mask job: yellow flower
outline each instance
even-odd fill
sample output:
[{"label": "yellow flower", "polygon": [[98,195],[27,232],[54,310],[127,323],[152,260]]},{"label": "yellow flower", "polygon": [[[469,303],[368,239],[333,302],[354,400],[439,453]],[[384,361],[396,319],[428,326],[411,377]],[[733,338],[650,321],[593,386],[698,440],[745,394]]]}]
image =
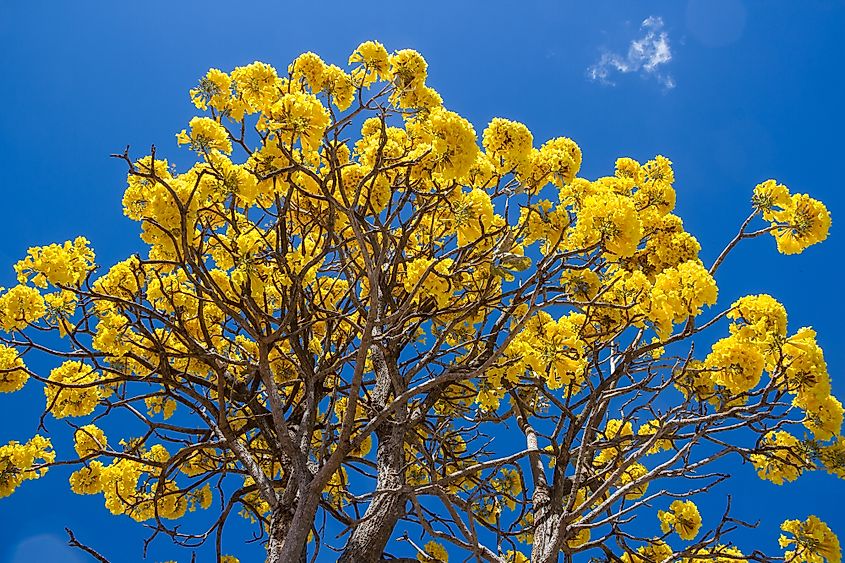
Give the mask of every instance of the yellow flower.
[{"label": "yellow flower", "polygon": [[591,536],[591,530],[588,528],[579,528],[575,533],[575,534],[568,538],[566,541],[567,546],[571,549],[579,547],[585,544],[590,540]]},{"label": "yellow flower", "polygon": [[82,416],[92,413],[103,393],[99,385],[100,377],[94,369],[78,361],[69,360],[51,371],[47,383],[44,388],[47,408],[57,418],[63,418],[69,416]]},{"label": "yellow flower", "polygon": [[503,554],[503,558],[506,563],[530,563],[530,558],[526,556],[521,552],[516,550],[508,550]]},{"label": "yellow flower", "polygon": [[145,403],[147,407],[147,411],[150,416],[153,416],[157,414],[162,414],[163,419],[166,420],[170,418],[175,411],[177,404],[173,399],[160,395],[145,398]]},{"label": "yellow flower", "polygon": [[101,480],[103,465],[100,461],[94,460],[83,467],[72,473],[69,478],[70,487],[72,492],[81,495],[96,494],[102,492],[102,485]]},{"label": "yellow flower", "polygon": [[434,259],[418,258],[405,265],[406,273],[404,281],[404,288],[408,293],[413,295],[414,302],[418,302],[427,297],[432,297],[439,307],[444,307],[449,301],[454,291],[449,270],[452,263],[452,259],[445,259],[436,263]]},{"label": "yellow flower", "polygon": [[841,551],[839,540],[826,524],[814,515],[810,515],[806,521],[788,520],[782,523],[781,530],[792,536],[780,535],[779,544],[782,548],[792,547],[792,549],[785,552],[785,560],[800,563],[822,563],[826,561],[830,563],[841,563]]},{"label": "yellow flower", "polygon": [[390,61],[388,53],[381,43],[374,41],[366,41],[358,46],[354,52],[349,56],[348,63],[351,65],[355,63],[359,65],[352,72],[352,77],[356,85],[360,86],[367,87],[377,80],[386,80],[390,79]]},{"label": "yellow flower", "polygon": [[207,73],[200,81],[198,86],[190,91],[191,100],[198,109],[207,110],[209,105],[213,108],[219,111],[224,111],[231,95],[231,79],[227,74],[215,68],[211,68]]},{"label": "yellow flower", "polygon": [[[637,431],[637,435],[642,436],[648,439],[657,434],[661,427],[660,421],[656,420],[652,420],[643,424]],[[673,441],[667,437],[656,440],[653,446],[649,449],[648,453],[653,454],[661,451],[673,449]]]},{"label": "yellow flower", "polygon": [[531,367],[536,375],[544,379],[549,389],[557,389],[574,382],[579,384],[583,379],[587,362],[585,355],[586,343],[578,337],[583,318],[580,314],[565,315],[556,321],[547,313],[542,312],[527,322],[525,328],[514,341],[512,350],[520,355],[526,365]]},{"label": "yellow flower", "polygon": [[714,279],[698,260],[690,260],[675,267],[666,269],[656,276],[650,296],[650,307],[647,315],[654,323],[660,337],[665,339],[671,333],[672,325],[684,322],[690,317],[698,316],[701,312],[703,305],[715,305],[718,294],[718,290]]},{"label": "yellow flower", "polygon": [[641,184],[657,183],[662,183],[670,185],[674,183],[674,174],[671,166],[672,164],[670,160],[664,156],[658,155],[652,160],[650,160],[643,165],[641,170],[640,181]]},{"label": "yellow flower", "polygon": [[97,324],[96,333],[92,341],[92,347],[95,349],[116,357],[124,356],[132,350],[134,342],[138,340],[137,334],[132,330],[130,320],[118,313],[111,313],[102,317]]},{"label": "yellow flower", "polygon": [[735,547],[720,544],[710,548],[697,548],[693,550],[694,556],[681,559],[682,563],[747,563],[747,560],[739,549]]},{"label": "yellow flower", "polygon": [[673,554],[673,550],[664,541],[654,539],[649,544],[637,548],[636,553],[625,552],[620,558],[624,563],[663,563],[669,559]]},{"label": "yellow flower", "polygon": [[0,392],[5,393],[14,392],[20,390],[29,379],[29,374],[22,359],[16,349],[4,345],[0,345]]},{"label": "yellow flower", "polygon": [[805,406],[806,416],[803,422],[804,426],[810,430],[815,438],[821,440],[830,440],[839,434],[842,428],[844,411],[841,402],[833,396],[829,395],[816,402],[811,402]]},{"label": "yellow flower", "polygon": [[574,299],[582,301],[590,301],[596,297],[601,286],[601,282],[598,275],[594,271],[587,269],[571,269],[564,272],[561,277],[561,284],[565,289]]},{"label": "yellow flower", "polygon": [[845,478],[845,439],[841,436],[837,436],[831,444],[822,446],[819,453],[819,457],[826,470],[831,474],[835,475],[840,478]]},{"label": "yellow flower", "polygon": [[509,172],[527,160],[531,152],[533,141],[533,136],[527,127],[521,123],[501,118],[494,118],[483,132],[483,145],[488,156],[493,161],[500,172]]},{"label": "yellow flower", "polygon": [[640,164],[634,159],[626,157],[617,158],[615,165],[615,176],[619,178],[631,179],[635,185],[641,184],[643,177],[642,170]]},{"label": "yellow flower", "polygon": [[41,319],[46,313],[45,301],[37,289],[22,285],[18,285],[10,289],[0,297],[0,328],[7,332],[11,332],[15,330],[20,330]]},{"label": "yellow flower", "polygon": [[681,539],[688,540],[693,540],[698,533],[702,525],[702,520],[697,506],[691,501],[674,500],[670,505],[669,511],[658,510],[658,517],[661,523],[661,529],[665,534],[671,530],[675,531]]},{"label": "yellow flower", "polygon": [[350,107],[355,97],[355,88],[351,77],[341,69],[335,65],[328,65],[323,74],[323,90],[331,96],[333,102],[339,110],[344,111]]},{"label": "yellow flower", "polygon": [[47,288],[47,282],[57,286],[72,286],[77,287],[82,283],[94,266],[94,253],[89,247],[89,241],[83,237],[77,237],[73,242],[67,241],[62,245],[54,244],[41,247],[35,247],[28,249],[28,256],[15,265],[15,269],[19,283],[23,284],[30,280],[36,287]]},{"label": "yellow flower", "polygon": [[799,440],[787,432],[781,430],[768,432],[761,441],[760,446],[755,453],[751,455],[751,459],[760,479],[767,480],[778,485],[796,480],[805,469],[812,468],[812,464],[808,460]]},{"label": "yellow flower", "polygon": [[785,308],[770,295],[761,294],[745,296],[733,303],[730,311],[727,315],[729,319],[743,321],[731,325],[730,329],[732,334],[743,340],[762,341],[769,341],[777,337],[786,337],[787,323],[787,314]]},{"label": "yellow flower", "polygon": [[580,149],[574,141],[566,137],[557,137],[546,142],[542,145],[533,160],[534,167],[554,185],[560,188],[572,182],[580,169],[582,161],[582,154]]},{"label": "yellow flower", "polygon": [[494,209],[489,194],[477,187],[468,192],[456,191],[456,195],[452,201],[450,222],[457,234],[457,242],[460,247],[476,242],[487,232],[493,223],[494,215]]},{"label": "yellow flower", "polygon": [[642,226],[633,202],[630,198],[611,192],[602,192],[586,196],[577,214],[576,227],[571,236],[570,247],[577,249],[586,249],[600,242],[606,250],[621,257],[629,257],[635,253],[642,237]]},{"label": "yellow flower", "polygon": [[305,82],[311,90],[315,94],[322,90],[326,68],[325,64],[319,56],[311,52],[307,52],[302,54],[293,61],[289,67],[289,72],[293,80],[301,80]]},{"label": "yellow flower", "polygon": [[601,436],[602,440],[613,444],[601,450],[594,460],[595,464],[602,464],[620,457],[625,453],[625,449],[632,443],[633,429],[631,421],[624,421],[620,419],[609,419]]},{"label": "yellow flower", "polygon": [[829,396],[831,391],[830,379],[822,350],[817,344],[815,330],[803,326],[797,333],[787,338],[782,347],[783,357],[780,364],[785,367],[782,377],[779,381],[783,390],[797,395],[793,403],[800,407],[806,409],[818,404]]},{"label": "yellow flower", "polygon": [[427,63],[419,52],[409,49],[405,49],[396,52],[389,57],[390,67],[390,73],[397,92],[396,97],[397,101],[404,94],[413,91],[424,84],[427,73]]},{"label": "yellow flower", "polygon": [[69,333],[73,331],[74,326],[70,319],[75,313],[78,302],[77,296],[74,292],[67,290],[62,290],[54,293],[46,294],[44,297],[46,308],[45,319],[50,326],[58,328],[60,337],[64,337]]},{"label": "yellow flower", "polygon": [[419,552],[417,555],[417,560],[427,563],[448,563],[448,553],[442,545],[432,540],[427,543],[424,547],[425,554]]},{"label": "yellow flower", "polygon": [[658,155],[655,159],[648,162],[642,166],[639,176],[638,183],[639,188],[633,196],[638,209],[641,213],[652,211],[661,216],[673,210],[676,202],[676,194],[672,186],[674,179],[671,163],[667,158]]},{"label": "yellow flower", "polygon": [[752,390],[759,382],[763,371],[765,360],[757,347],[732,336],[720,340],[713,345],[712,350],[705,360],[705,366],[713,370],[712,377],[714,382],[725,387],[733,394],[740,394]]},{"label": "yellow flower", "polygon": [[631,500],[635,500],[642,497],[646,493],[649,486],[649,481],[639,481],[648,474],[648,469],[643,465],[639,463],[633,463],[624,470],[617,486],[621,487],[633,483],[638,483],[631,487],[625,495],[625,499]]},{"label": "yellow flower", "polygon": [[763,218],[768,221],[776,221],[777,214],[775,208],[778,207],[782,209],[787,207],[790,202],[790,195],[786,185],[778,184],[775,180],[771,179],[757,185],[754,189],[752,199],[752,203],[755,208],[762,212]]},{"label": "yellow flower", "polygon": [[292,142],[300,139],[303,150],[315,152],[320,146],[323,134],[330,123],[330,116],[323,104],[312,94],[298,92],[283,95],[270,109],[266,128],[279,134],[282,139]]},{"label": "yellow flower", "polygon": [[823,203],[804,194],[794,194],[783,211],[774,215],[777,221],[772,223],[773,228],[772,235],[776,238],[778,250],[784,254],[798,254],[808,247],[826,239],[831,223],[830,213]]},{"label": "yellow flower", "polygon": [[468,121],[455,113],[441,108],[435,108],[430,113],[428,119],[428,128],[432,137],[431,148],[436,170],[444,181],[450,181],[464,176],[475,162],[478,150],[474,128]]},{"label": "yellow flower", "polygon": [[229,110],[234,119],[240,121],[245,113],[252,113],[263,110],[273,104],[279,97],[278,78],[276,71],[272,66],[259,62],[255,62],[248,65],[234,69],[231,75],[235,97]]},{"label": "yellow flower", "polygon": [[177,135],[178,144],[189,144],[191,149],[199,153],[207,154],[215,150],[221,151],[227,154],[231,152],[232,148],[228,133],[222,125],[213,119],[204,117],[193,117],[189,123],[191,131],[188,133],[184,130]]},{"label": "yellow flower", "polygon": [[88,424],[77,429],[74,434],[74,448],[80,458],[84,458],[97,453],[105,449],[107,445],[107,439],[104,433],[100,428],[93,424]]},{"label": "yellow flower", "polygon": [[46,473],[47,467],[35,468],[39,465],[49,464],[56,460],[50,440],[39,435],[37,435],[24,444],[12,441],[0,447],[0,498],[9,496],[23,481],[37,479]]}]

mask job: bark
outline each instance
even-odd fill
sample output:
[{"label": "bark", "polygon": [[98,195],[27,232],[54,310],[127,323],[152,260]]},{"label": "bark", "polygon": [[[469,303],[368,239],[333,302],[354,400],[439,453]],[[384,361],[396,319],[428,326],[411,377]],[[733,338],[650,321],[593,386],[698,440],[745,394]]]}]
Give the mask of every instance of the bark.
[{"label": "bark", "polygon": [[404,439],[404,426],[392,424],[387,431],[377,433],[379,439],[377,454],[378,470],[376,494],[368,507],[362,520],[353,530],[341,556],[338,563],[373,563],[380,560],[397,522],[405,512],[406,496],[399,490],[404,483],[402,468],[404,453],[403,443]]},{"label": "bark", "polygon": [[531,563],[556,563],[559,558],[559,525],[561,517],[559,511],[555,510],[552,498],[547,487],[537,487],[531,501],[534,506],[535,524],[531,557]]},{"label": "bark", "polygon": [[299,502],[295,511],[278,507],[272,512],[269,534],[266,563],[305,563],[307,555],[307,540],[316,511],[317,503],[314,497],[305,497],[305,502]]},{"label": "bark", "polygon": [[291,516],[290,512],[280,508],[272,511],[269,532],[269,538],[267,546],[267,563],[282,563],[280,557],[286,535],[290,526]]},{"label": "bark", "polygon": [[[404,485],[404,444],[407,421],[407,408],[403,407],[376,429],[377,445],[377,478],[375,494],[361,522],[354,528],[338,563],[374,563],[381,560],[386,546],[398,521],[405,513],[406,498],[401,489]],[[389,402],[391,396],[405,389],[397,367],[397,355],[395,351],[387,351],[376,344],[373,348],[373,364],[377,380],[373,395],[377,406],[383,409]]]}]

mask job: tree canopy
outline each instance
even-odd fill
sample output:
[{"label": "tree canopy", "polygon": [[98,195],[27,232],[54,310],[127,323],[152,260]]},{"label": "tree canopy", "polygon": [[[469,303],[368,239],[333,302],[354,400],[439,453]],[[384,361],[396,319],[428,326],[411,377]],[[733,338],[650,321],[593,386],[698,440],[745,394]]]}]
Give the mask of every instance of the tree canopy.
[{"label": "tree canopy", "polygon": [[[45,392],[41,426],[66,423],[74,430],[74,443],[57,447],[42,433],[0,446],[0,497],[58,464],[75,466],[69,488],[76,494],[101,495],[109,512],[136,520],[188,549],[213,541],[219,562],[237,561],[224,551],[224,526],[231,517],[252,521],[272,563],[333,558],[344,562],[477,560],[507,563],[597,560],[628,563],[776,561],[840,563],[840,544],[830,528],[814,516],[782,523],[779,554],[737,545],[746,523],[731,512],[730,501],[717,521],[703,520],[695,501],[729,478],[726,461],[780,485],[795,480],[805,471],[822,470],[845,477],[842,404],[831,394],[831,380],[813,329],[788,326],[786,308],[766,293],[753,293],[727,305],[718,302],[717,271],[736,246],[753,237],[771,236],[782,254],[796,254],[826,238],[832,220],[823,203],[770,179],[752,188],[749,214],[711,265],[699,259],[700,244],[675,213],[674,173],[669,159],[617,159],[611,175],[591,180],[578,176],[583,154],[574,140],[560,136],[538,144],[525,124],[495,117],[478,137],[472,123],[445,107],[440,95],[426,83],[427,65],[421,54],[368,41],[354,49],[347,71],[305,52],[282,73],[260,61],[226,72],[212,68],[189,94],[200,114],[176,138],[197,156],[191,168],[177,171],[154,147],[149,155],[116,154],[128,169],[123,213],[140,224],[144,252],[102,269],[86,238],[32,248],[14,267],[20,284],[0,294],[0,392],[13,393],[33,379]],[[203,513],[206,525],[190,530],[179,521],[189,510]],[[26,367],[38,355],[56,366],[45,374]]]}]

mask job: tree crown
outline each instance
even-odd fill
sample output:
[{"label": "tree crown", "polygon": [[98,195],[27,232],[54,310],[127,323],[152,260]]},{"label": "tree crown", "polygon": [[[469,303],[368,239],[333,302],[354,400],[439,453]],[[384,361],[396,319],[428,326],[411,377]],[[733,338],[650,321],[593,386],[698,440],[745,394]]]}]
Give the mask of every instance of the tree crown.
[{"label": "tree crown", "polygon": [[[180,173],[153,149],[149,156],[114,155],[129,167],[123,213],[139,223],[146,250],[102,271],[86,238],[34,248],[14,266],[20,284],[0,294],[0,392],[16,392],[31,378],[44,386],[46,415],[72,425],[75,454],[57,459],[49,439],[41,435],[0,447],[0,497],[59,463],[77,465],[69,486],[77,494],[101,494],[112,514],[129,516],[189,547],[212,539],[221,562],[223,525],[235,513],[256,523],[271,561],[295,561],[319,550],[338,550],[342,561],[387,559],[403,539],[409,553],[424,561],[447,560],[447,550],[491,562],[549,562],[583,553],[611,561],[772,560],[775,556],[739,550],[729,533],[745,524],[726,512],[719,522],[704,522],[693,500],[729,476],[717,469],[724,458],[749,461],[761,477],[781,485],[816,467],[845,476],[845,443],[840,435],[843,416],[812,328],[788,329],[786,309],[768,294],[749,295],[717,310],[716,270],[743,240],[770,234],[783,254],[796,254],[827,237],[831,217],[822,203],[770,179],[754,187],[750,214],[713,265],[699,260],[700,245],[675,214],[674,174],[669,159],[617,159],[613,175],[590,180],[578,176],[582,150],[568,137],[555,137],[536,147],[531,131],[522,123],[494,118],[478,139],[472,123],[444,107],[440,94],[426,84],[427,61],[412,49],[393,52],[370,40],[352,52],[349,72],[306,52],[282,74],[260,61],[226,73],[212,68],[189,94],[200,111],[176,139],[197,155],[194,165]],[[789,561],[840,561],[839,542],[823,521],[784,521],[781,542]],[[198,508],[210,514],[206,529],[187,531],[171,522]],[[24,365],[27,355],[49,355],[57,365],[45,377]],[[663,535],[645,535],[632,517],[650,513]],[[703,331],[720,338],[703,354],[692,346]],[[397,535],[399,523],[414,534]]]}]

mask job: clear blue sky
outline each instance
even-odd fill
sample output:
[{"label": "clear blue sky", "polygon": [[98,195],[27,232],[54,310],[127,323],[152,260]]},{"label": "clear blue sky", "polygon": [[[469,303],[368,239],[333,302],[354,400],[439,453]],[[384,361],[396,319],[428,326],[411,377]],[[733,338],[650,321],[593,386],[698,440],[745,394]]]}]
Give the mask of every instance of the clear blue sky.
[{"label": "clear blue sky", "polygon": [[[120,202],[125,180],[125,166],[107,156],[130,144],[139,157],[155,142],[162,155],[176,155],[175,135],[193,115],[187,91],[210,66],[226,69],[260,59],[282,69],[298,54],[308,49],[341,66],[354,46],[366,39],[378,39],[390,49],[415,48],[430,62],[429,83],[442,93],[447,106],[472,120],[479,132],[494,115],[524,121],[539,140],[563,134],[577,140],[584,152],[583,176],[609,174],[618,155],[645,160],[661,153],[675,162],[678,212],[702,243],[704,260],[710,263],[747,213],[752,186],[770,176],[826,202],[835,220],[829,240],[796,257],[779,256],[769,238],[752,241],[733,256],[720,273],[721,298],[728,303],[739,295],[766,290],[787,305],[791,331],[808,324],[817,328],[838,396],[845,396],[844,302],[841,291],[843,243],[838,219],[845,217],[842,177],[845,82],[845,0],[788,0],[538,1],[312,2],[244,1],[241,8],[223,1],[70,2],[1,0],[0,9],[0,186],[4,207],[0,229],[0,286],[14,284],[11,266],[32,245],[66,240],[82,233],[93,242],[100,264],[109,265],[140,248],[136,224],[122,217]],[[99,496],[79,497],[68,492],[67,472],[57,468],[39,482],[27,482],[11,497],[0,501],[0,562],[85,561],[62,547],[65,525],[116,561],[140,561],[143,528],[128,519],[108,515]],[[845,486],[824,474],[810,474],[787,488],[759,482],[749,466],[736,468],[732,489],[737,515],[762,524],[739,540],[742,547],[776,550],[777,527],[784,518],[817,514],[845,539]],[[44,395],[32,383],[20,394],[0,396],[0,442],[29,438],[36,430]],[[249,530],[234,519],[228,535],[229,552],[245,554],[241,561],[258,560],[261,548],[240,546]],[[166,539],[152,544],[148,560],[158,561],[175,556]],[[627,55],[635,40],[646,47],[645,57]],[[723,505],[721,497],[703,512],[714,516]],[[48,422],[52,434],[62,436],[62,425]]]}]

